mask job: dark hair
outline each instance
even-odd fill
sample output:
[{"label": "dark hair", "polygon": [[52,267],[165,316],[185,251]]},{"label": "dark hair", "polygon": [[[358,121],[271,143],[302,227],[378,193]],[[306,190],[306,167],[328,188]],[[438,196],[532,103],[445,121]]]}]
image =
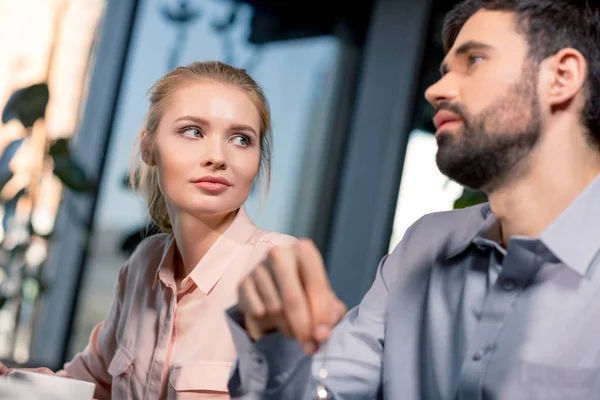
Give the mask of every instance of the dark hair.
[{"label": "dark hair", "polygon": [[591,137],[600,145],[600,7],[592,0],[465,0],[456,6],[446,15],[442,32],[443,45],[446,52],[452,47],[461,29],[468,19],[480,10],[503,11],[515,13],[517,31],[526,37],[529,47],[529,59],[537,63],[565,48],[570,47],[578,50],[585,57],[588,68],[586,87],[586,102],[582,111],[582,122],[589,131]]}]

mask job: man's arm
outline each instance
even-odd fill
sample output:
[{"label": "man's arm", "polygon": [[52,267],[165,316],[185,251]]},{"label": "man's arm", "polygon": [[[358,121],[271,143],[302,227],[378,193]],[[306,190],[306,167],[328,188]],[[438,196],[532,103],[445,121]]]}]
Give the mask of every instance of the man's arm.
[{"label": "man's arm", "polygon": [[[348,312],[341,322],[334,329],[324,349],[326,349],[328,375],[324,382],[335,400],[374,399],[380,396],[386,312],[389,300],[389,290],[398,265],[393,262],[394,254],[383,258],[379,265],[374,283],[359,305]],[[315,398],[316,385],[321,364],[321,352],[311,357],[304,352],[296,340],[287,337],[279,331],[264,336],[254,343],[245,330],[243,314],[235,307],[228,311],[228,317],[238,356],[229,383],[229,390],[233,398],[296,399],[311,400]]]}]

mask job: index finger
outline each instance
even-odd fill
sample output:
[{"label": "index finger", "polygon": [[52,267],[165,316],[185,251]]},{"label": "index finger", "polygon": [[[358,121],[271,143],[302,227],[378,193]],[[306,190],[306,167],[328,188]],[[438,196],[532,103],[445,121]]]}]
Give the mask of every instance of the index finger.
[{"label": "index finger", "polygon": [[272,276],[277,288],[283,307],[283,313],[294,337],[303,344],[311,340],[311,334],[312,330],[309,305],[307,301],[303,286],[297,270],[297,261],[295,253],[291,249],[277,248],[273,248],[270,252],[265,264]]},{"label": "index finger", "polygon": [[297,245],[298,270],[308,298],[314,330],[313,335],[318,342],[328,337],[330,331],[337,322],[338,316],[338,308],[337,299],[330,285],[322,257],[319,251],[312,241],[306,240],[300,240]]}]

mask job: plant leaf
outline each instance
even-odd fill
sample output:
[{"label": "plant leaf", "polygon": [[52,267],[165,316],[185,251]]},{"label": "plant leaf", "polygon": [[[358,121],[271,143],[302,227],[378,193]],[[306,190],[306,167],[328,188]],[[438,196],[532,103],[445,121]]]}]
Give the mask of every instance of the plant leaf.
[{"label": "plant leaf", "polygon": [[92,190],[92,184],[83,170],[83,169],[70,158],[62,156],[53,157],[54,161],[54,173],[62,182],[66,186],[70,189],[77,192],[88,192]]},{"label": "plant leaf", "polygon": [[18,119],[26,129],[32,127],[37,120],[45,116],[46,107],[49,100],[49,90],[46,83],[39,83],[31,86],[19,89],[12,94],[5,106],[2,115],[2,122],[6,124],[9,120]]},{"label": "plant leaf", "polygon": [[54,173],[62,182],[66,186],[70,189],[77,192],[88,192],[93,189],[93,185],[82,168],[73,160],[70,154],[69,143],[68,139],[62,138],[57,140],[50,146],[49,153],[54,162]]},{"label": "plant leaf", "polygon": [[460,209],[487,202],[488,201],[487,197],[485,193],[481,191],[472,190],[464,187],[462,195],[454,202],[454,209]]},{"label": "plant leaf", "polygon": [[8,145],[0,157],[0,191],[5,186],[8,181],[12,178],[13,174],[9,167],[10,162],[13,158],[17,152],[23,142],[23,138],[14,141],[9,144]]}]

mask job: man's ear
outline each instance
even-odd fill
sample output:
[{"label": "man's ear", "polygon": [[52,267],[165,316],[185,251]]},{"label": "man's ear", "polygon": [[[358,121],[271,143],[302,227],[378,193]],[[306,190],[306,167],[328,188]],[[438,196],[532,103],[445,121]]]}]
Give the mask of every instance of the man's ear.
[{"label": "man's ear", "polygon": [[142,161],[149,166],[155,166],[156,164],[152,142],[151,137],[144,128],[140,134],[140,149]]},{"label": "man's ear", "polygon": [[587,63],[585,58],[578,50],[571,48],[564,48],[558,52],[553,56],[549,66],[550,70],[550,77],[547,88],[547,94],[549,102],[552,107],[560,107],[571,102],[579,93],[583,91],[587,77]]}]

